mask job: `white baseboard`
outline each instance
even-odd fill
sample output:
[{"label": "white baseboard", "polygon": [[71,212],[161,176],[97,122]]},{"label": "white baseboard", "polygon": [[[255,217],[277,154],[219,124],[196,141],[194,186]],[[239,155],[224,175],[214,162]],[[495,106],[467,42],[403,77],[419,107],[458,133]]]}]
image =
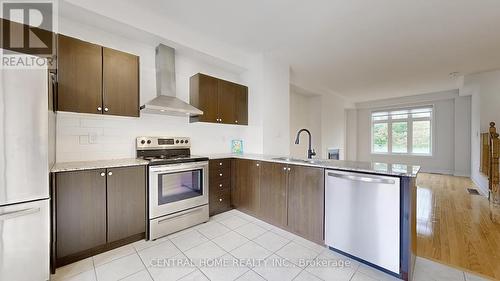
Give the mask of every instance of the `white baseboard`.
[{"label": "white baseboard", "polygon": [[431,169],[423,169],[423,168],[419,171],[423,173],[439,174],[450,175],[454,175],[454,171],[448,170]]},{"label": "white baseboard", "polygon": [[469,177],[470,179],[471,175],[470,172],[456,171],[452,174],[455,176],[460,177]]},{"label": "white baseboard", "polygon": [[482,195],[488,197],[489,193],[489,189],[488,187],[484,187],[479,184],[475,179],[471,177],[471,179],[476,186],[479,187],[479,191],[481,194]]}]

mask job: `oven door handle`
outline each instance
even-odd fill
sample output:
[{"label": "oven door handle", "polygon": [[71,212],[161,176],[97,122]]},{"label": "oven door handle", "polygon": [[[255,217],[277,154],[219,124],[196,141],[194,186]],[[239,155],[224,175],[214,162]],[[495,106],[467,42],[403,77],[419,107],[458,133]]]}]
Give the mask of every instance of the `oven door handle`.
[{"label": "oven door handle", "polygon": [[187,163],[174,164],[164,165],[154,166],[150,166],[150,172],[158,173],[159,172],[165,172],[184,171],[188,171],[203,168],[208,166],[208,161],[203,161],[205,162]]}]

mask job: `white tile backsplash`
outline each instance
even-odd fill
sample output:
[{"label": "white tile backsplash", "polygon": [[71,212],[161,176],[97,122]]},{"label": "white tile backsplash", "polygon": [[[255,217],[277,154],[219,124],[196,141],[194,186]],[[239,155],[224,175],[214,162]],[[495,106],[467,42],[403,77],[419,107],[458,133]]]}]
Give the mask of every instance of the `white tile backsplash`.
[{"label": "white tile backsplash", "polygon": [[139,118],[94,115],[59,112],[57,116],[57,162],[98,160],[105,159],[132,158],[136,156],[135,145],[135,139],[139,136],[186,136],[191,138],[192,148],[192,154],[201,155],[230,152],[230,144],[232,139],[244,139],[244,151],[250,153],[262,153],[262,128],[258,126],[241,126],[204,123],[189,123],[188,117],[177,117],[158,115],[144,114]]}]

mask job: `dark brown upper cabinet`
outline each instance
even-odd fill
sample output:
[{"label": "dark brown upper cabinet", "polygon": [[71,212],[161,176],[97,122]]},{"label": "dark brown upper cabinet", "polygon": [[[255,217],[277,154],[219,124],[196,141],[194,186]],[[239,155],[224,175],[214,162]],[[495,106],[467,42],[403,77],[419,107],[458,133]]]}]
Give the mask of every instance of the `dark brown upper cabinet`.
[{"label": "dark brown upper cabinet", "polygon": [[235,109],[236,116],[235,123],[237,123],[241,125],[248,125],[248,89],[246,86],[238,85],[237,90],[237,92],[235,100],[235,105],[236,111]]},{"label": "dark brown upper cabinet", "polygon": [[217,102],[218,98],[218,79],[216,78],[201,74],[197,74],[190,78],[190,104],[203,111],[203,115],[191,117],[191,122],[210,122],[215,123],[219,121],[218,114],[218,106]]},{"label": "dark brown upper cabinet", "polygon": [[63,35],[57,35],[58,39],[57,96],[57,110],[73,112],[139,117],[139,57],[134,55],[118,51]]},{"label": "dark brown upper cabinet", "polygon": [[248,87],[199,73],[191,77],[190,82],[190,103],[204,112],[204,114],[199,116],[194,116],[190,118],[190,122],[206,122],[241,125],[248,125]]},{"label": "dark brown upper cabinet", "polygon": [[58,48],[57,95],[57,110],[62,111],[85,113],[102,113],[102,47],[97,45],[86,42],[62,35],[58,35]]},{"label": "dark brown upper cabinet", "polygon": [[139,117],[139,57],[134,55],[103,47],[103,59],[102,63],[103,69],[103,108],[104,114]]}]

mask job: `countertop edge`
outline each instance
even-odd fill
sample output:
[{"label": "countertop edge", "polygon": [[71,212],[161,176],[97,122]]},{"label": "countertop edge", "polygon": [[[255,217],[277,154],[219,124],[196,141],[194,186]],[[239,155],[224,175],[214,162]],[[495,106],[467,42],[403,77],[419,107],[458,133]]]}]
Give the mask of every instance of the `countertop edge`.
[{"label": "countertop edge", "polygon": [[149,164],[149,162],[145,160],[133,158],[128,159],[122,159],[100,160],[84,161],[66,162],[62,162],[54,164],[50,171],[52,173],[65,172],[76,171],[91,170],[95,169],[112,168],[126,167],[139,166],[145,166]]},{"label": "countertop edge", "polygon": [[[347,166],[350,164],[365,165],[373,165],[373,163],[368,162],[346,161],[338,160],[316,159],[325,162],[319,163],[307,163],[275,159],[281,156],[254,154],[213,154],[208,156],[209,160],[225,159],[229,158],[271,162],[276,163],[286,164],[327,169],[374,174],[385,176],[389,176],[415,178],[417,177],[420,167],[416,166],[407,165],[409,168],[418,167],[417,172],[408,173],[376,170],[367,168]],[[85,161],[63,162],[55,163],[49,172],[53,173],[98,169],[148,165],[150,163],[146,160],[135,158],[128,158],[124,159],[115,159],[99,160]],[[395,163],[378,163],[389,166],[399,165]],[[343,165],[335,165],[336,162]]]},{"label": "countertop edge", "polygon": [[[369,169],[358,168],[338,166],[333,163],[328,163],[327,165],[321,164],[315,164],[298,162],[275,159],[272,158],[281,157],[279,156],[243,154],[214,154],[207,157],[211,160],[224,159],[230,158],[237,159],[242,159],[258,161],[262,161],[286,164],[320,168],[336,170],[343,171],[366,173],[375,174],[385,176],[401,177],[416,178],[419,172],[420,168],[419,166],[406,165],[412,167],[418,167],[418,171],[415,173],[404,173],[394,172],[380,171]],[[332,160],[335,161],[346,163],[347,162],[355,162],[357,161]],[[383,163],[381,164],[393,165],[397,165],[397,163]],[[333,161],[331,160],[323,159],[318,160]],[[369,163],[367,162],[358,162],[361,163]]]}]

